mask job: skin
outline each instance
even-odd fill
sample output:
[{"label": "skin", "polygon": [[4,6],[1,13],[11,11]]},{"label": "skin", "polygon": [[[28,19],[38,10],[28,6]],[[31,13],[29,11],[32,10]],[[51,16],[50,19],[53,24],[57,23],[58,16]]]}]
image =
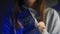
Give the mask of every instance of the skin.
[{"label": "skin", "polygon": [[40,21],[37,25],[39,30],[43,33],[41,34],[43,34],[45,29],[45,25],[43,21]]},{"label": "skin", "polygon": [[25,5],[25,6],[30,7],[32,7],[36,1],[37,0],[26,0],[24,1]]}]

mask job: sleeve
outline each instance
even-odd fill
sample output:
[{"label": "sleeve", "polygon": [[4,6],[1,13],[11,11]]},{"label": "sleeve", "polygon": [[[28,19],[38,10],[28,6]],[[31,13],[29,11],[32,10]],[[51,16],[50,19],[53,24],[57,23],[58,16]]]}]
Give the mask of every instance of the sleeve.
[{"label": "sleeve", "polygon": [[60,33],[58,33],[60,29],[59,30],[60,26],[60,22],[59,24],[60,20],[59,16],[57,12],[57,11],[53,9],[49,9],[46,16],[46,29],[44,33],[45,34],[60,34]]},{"label": "sleeve", "polygon": [[14,28],[13,30],[14,26],[13,28],[12,24],[8,18],[7,16],[6,19],[5,17],[2,23],[2,34],[14,34]]}]

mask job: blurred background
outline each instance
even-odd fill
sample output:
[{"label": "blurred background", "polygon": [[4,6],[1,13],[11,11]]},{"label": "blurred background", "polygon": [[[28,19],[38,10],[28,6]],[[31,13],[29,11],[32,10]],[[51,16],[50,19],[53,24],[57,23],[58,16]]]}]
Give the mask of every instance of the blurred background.
[{"label": "blurred background", "polygon": [[[10,14],[12,10],[15,6],[15,0],[0,0],[0,28],[2,24],[2,20],[6,17],[5,16]],[[53,8],[54,9],[59,12],[60,15],[60,1],[58,0],[46,0],[46,6],[49,7]],[[1,31],[1,27],[0,29]]]}]

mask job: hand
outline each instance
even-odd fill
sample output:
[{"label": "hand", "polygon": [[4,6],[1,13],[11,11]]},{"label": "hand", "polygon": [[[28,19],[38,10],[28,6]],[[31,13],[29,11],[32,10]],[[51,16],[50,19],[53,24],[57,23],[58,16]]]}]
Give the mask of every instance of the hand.
[{"label": "hand", "polygon": [[37,24],[38,25],[38,29],[43,33],[44,33],[45,27],[44,21],[43,23],[42,21]]}]

